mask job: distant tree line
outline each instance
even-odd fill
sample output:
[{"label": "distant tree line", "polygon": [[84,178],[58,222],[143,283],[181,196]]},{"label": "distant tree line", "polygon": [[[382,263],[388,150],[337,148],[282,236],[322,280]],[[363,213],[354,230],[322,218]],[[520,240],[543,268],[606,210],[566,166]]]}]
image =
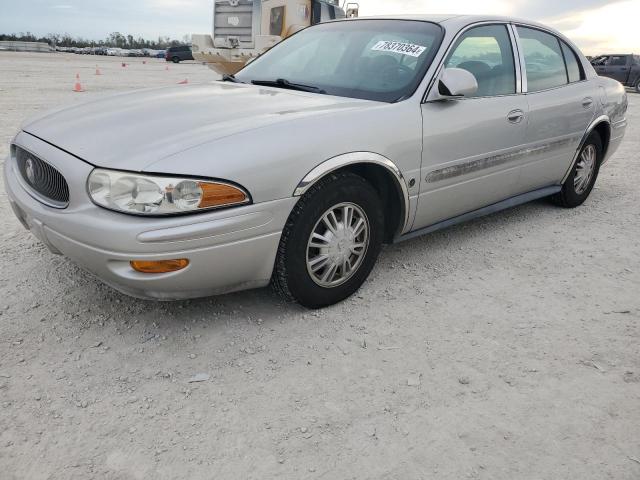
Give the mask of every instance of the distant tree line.
[{"label": "distant tree line", "polygon": [[141,37],[136,38],[132,35],[125,35],[119,32],[113,32],[105,40],[91,40],[80,37],[73,37],[67,33],[63,34],[58,34],[52,33],[42,37],[39,37],[29,32],[21,32],[17,34],[0,34],[0,41],[13,41],[42,42],[50,44],[51,46],[74,47],[93,47],[100,46],[113,47],[127,49],[141,49],[145,48],[154,49],[165,49],[169,47],[183,45],[189,43],[189,36],[185,36],[182,41],[177,40],[161,36],[156,40],[148,40]]}]

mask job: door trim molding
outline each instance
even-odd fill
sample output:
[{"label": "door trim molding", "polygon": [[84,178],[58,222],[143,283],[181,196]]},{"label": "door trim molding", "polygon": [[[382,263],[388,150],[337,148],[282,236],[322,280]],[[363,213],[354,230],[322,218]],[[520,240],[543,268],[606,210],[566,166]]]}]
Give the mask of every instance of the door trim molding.
[{"label": "door trim molding", "polygon": [[437,169],[430,172],[426,175],[425,180],[428,183],[433,183],[447,179],[454,178],[466,174],[490,168],[510,162],[533,154],[537,154],[555,149],[575,141],[580,137],[571,136],[532,146],[521,147],[498,154],[494,154],[486,157],[463,162],[458,164]]}]

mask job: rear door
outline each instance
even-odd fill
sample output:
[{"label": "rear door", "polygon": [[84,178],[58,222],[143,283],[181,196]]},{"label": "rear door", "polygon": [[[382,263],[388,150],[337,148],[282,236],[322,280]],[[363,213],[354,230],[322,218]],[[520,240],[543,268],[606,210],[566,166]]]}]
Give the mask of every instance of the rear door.
[{"label": "rear door", "polygon": [[630,69],[630,64],[632,57],[631,55],[612,55],[606,60],[602,75],[615,79],[623,84],[627,82]]},{"label": "rear door", "polygon": [[528,107],[525,97],[519,93],[513,43],[509,28],[504,24],[492,24],[472,27],[458,37],[446,57],[444,66],[465,69],[476,77],[479,88],[474,96],[442,101],[428,101],[421,106],[423,119],[423,147],[419,204],[413,228],[424,227],[500,201],[513,195],[516,188],[519,169],[517,154],[525,140]]},{"label": "rear door", "polygon": [[640,56],[634,54],[633,59],[633,63],[630,69],[629,77],[628,82],[628,86],[635,87],[640,93]]},{"label": "rear door", "polygon": [[526,140],[528,153],[526,156],[518,183],[521,193],[552,185],[559,183],[568,169],[578,146],[595,112],[596,87],[586,79],[584,71],[573,49],[563,41],[550,33],[535,28],[517,25],[516,29],[523,68],[523,88],[526,92],[529,114]]}]

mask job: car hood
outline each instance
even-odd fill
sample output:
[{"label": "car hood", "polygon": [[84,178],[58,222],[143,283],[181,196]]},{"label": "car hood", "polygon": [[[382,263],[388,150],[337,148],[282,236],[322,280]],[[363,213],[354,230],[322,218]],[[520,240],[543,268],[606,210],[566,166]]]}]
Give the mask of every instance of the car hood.
[{"label": "car hood", "polygon": [[25,124],[23,130],[96,166],[135,171],[141,171],[151,164],[187,149],[239,133],[280,122],[285,122],[311,115],[319,115],[346,109],[360,109],[378,105],[376,102],[250,85],[216,82],[208,84],[183,86],[139,91],[113,96],[48,113]]}]

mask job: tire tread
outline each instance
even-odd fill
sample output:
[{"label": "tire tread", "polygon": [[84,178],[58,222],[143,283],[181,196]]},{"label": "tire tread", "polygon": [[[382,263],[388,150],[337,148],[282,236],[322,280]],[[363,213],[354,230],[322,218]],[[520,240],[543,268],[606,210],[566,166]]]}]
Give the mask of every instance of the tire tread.
[{"label": "tire tread", "polygon": [[[551,202],[556,205],[565,208],[573,208],[582,203],[584,199],[577,204],[570,197],[571,192],[567,189],[574,188],[567,183],[574,177],[570,173],[562,187],[562,189],[557,193],[549,197]],[[598,154],[600,157],[602,149],[602,141],[598,132],[592,131],[586,140],[580,151],[580,153],[589,140],[595,141]],[[597,158],[596,170],[592,182],[594,185],[597,178],[599,170],[599,163],[601,162],[601,158]],[[579,153],[571,167],[571,172],[572,174],[579,159],[580,154]],[[589,194],[593,185],[589,189],[585,199]]]},{"label": "tire tread", "polygon": [[292,210],[283,229],[277,251],[275,263],[270,283],[272,290],[282,297],[286,302],[295,302],[296,300],[289,287],[288,280],[288,275],[286,263],[286,254],[292,231],[296,222],[304,213],[309,203],[313,201],[314,197],[333,184],[343,179],[355,182],[361,182],[365,188],[371,187],[368,181],[360,176],[350,172],[339,172],[335,173],[329,173],[314,184],[300,198]]}]

